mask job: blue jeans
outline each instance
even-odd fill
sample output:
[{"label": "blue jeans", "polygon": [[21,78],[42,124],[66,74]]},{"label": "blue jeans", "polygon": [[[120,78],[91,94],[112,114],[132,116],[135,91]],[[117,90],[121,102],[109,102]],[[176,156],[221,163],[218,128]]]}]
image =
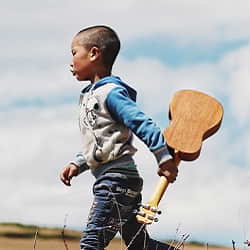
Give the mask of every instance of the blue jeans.
[{"label": "blue jeans", "polygon": [[80,241],[80,248],[86,250],[103,250],[115,236],[118,231],[119,231],[123,239],[129,250],[173,250],[174,248],[166,244],[157,241],[150,238],[144,225],[137,223],[135,211],[138,208],[141,201],[141,193],[143,182],[142,178],[138,177],[129,177],[123,174],[117,173],[106,173],[97,179],[93,187],[94,199],[90,212],[86,228]]}]

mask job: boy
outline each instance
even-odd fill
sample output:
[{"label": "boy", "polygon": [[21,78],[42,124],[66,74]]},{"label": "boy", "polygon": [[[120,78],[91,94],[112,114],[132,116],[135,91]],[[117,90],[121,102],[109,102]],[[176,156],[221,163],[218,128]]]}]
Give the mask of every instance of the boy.
[{"label": "boy", "polygon": [[143,226],[136,221],[136,215],[134,211],[138,208],[141,201],[142,179],[139,175],[133,159],[136,149],[132,143],[133,133],[137,135],[148,147],[155,156],[159,165],[158,174],[167,178],[170,183],[175,181],[178,171],[174,160],[168,150],[161,132],[154,122],[143,113],[136,105],[136,91],[130,87],[119,78],[111,75],[112,67],[120,49],[120,41],[116,33],[110,28],[106,26],[93,26],[82,30],[75,36],[72,42],[72,56],[71,73],[80,81],[91,81],[89,85],[82,90],[80,97],[80,106],[79,125],[83,140],[82,152],[77,154],[74,160],[64,167],[60,175],[62,182],[66,185],[71,186],[71,178],[89,169],[96,178],[93,188],[94,198],[87,225],[80,243],[80,248],[86,250],[103,250],[119,231],[129,250],[151,250],[155,249],[162,250],[172,249],[170,246],[151,239]]}]

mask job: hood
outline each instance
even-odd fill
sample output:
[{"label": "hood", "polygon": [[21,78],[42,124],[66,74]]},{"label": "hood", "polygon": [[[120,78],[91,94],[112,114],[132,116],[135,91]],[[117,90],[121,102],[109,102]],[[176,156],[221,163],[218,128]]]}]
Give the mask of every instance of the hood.
[{"label": "hood", "polygon": [[[98,81],[94,84],[94,89],[96,89],[108,83],[113,83],[119,85],[117,86],[121,86],[127,90],[130,97],[133,101],[136,101],[137,92],[131,87],[125,83],[117,76],[107,76]],[[82,90],[82,93],[88,92],[93,85],[91,84],[90,84]]]}]

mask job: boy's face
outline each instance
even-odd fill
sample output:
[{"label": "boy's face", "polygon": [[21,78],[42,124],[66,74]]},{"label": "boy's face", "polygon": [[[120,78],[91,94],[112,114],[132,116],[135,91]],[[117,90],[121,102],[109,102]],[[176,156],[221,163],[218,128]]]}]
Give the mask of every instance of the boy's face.
[{"label": "boy's face", "polygon": [[72,73],[76,78],[76,79],[80,81],[91,80],[91,74],[92,62],[91,55],[90,51],[85,48],[79,41],[79,37],[76,36],[73,40],[72,43],[71,47],[72,55],[72,62],[70,65],[70,70]]}]

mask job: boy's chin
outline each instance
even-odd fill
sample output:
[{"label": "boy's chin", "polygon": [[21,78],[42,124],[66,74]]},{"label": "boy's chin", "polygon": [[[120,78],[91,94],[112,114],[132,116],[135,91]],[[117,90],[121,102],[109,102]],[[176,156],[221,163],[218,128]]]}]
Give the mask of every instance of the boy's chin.
[{"label": "boy's chin", "polygon": [[75,79],[79,81],[84,81],[84,79],[78,75],[75,75]]},{"label": "boy's chin", "polygon": [[76,80],[81,81],[88,81],[90,79],[86,79],[85,77],[78,76],[80,75],[75,75]]}]

